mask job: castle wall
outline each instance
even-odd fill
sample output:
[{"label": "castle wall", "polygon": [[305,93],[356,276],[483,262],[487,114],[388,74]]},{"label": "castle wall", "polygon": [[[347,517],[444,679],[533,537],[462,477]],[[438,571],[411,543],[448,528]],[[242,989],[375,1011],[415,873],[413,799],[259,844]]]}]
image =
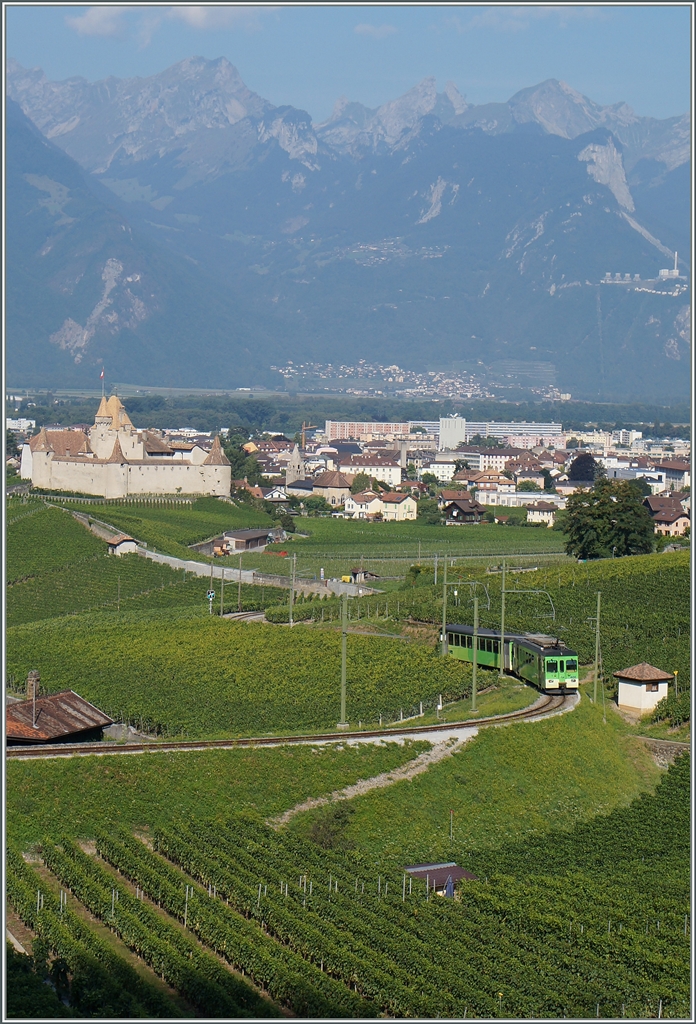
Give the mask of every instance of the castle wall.
[{"label": "castle wall", "polygon": [[[43,487],[54,490],[76,491],[106,497],[108,488],[107,479],[107,471],[112,468],[120,468],[97,462],[78,462],[67,459],[56,459],[49,456],[46,465],[46,472],[40,475],[35,473],[32,480],[34,486]],[[34,466],[37,467],[39,453],[34,453]]]},{"label": "castle wall", "polygon": [[34,474],[32,480],[34,486],[55,490],[72,490],[109,498],[120,498],[129,495],[166,495],[179,493],[218,496],[229,495],[231,484],[231,466],[193,466],[182,462],[153,465],[132,465],[91,461],[77,462],[61,458],[52,458],[50,453],[33,453]]},{"label": "castle wall", "polygon": [[178,462],[153,465],[128,465],[128,494],[196,494],[217,496],[230,494],[231,482],[231,466],[192,465]]}]

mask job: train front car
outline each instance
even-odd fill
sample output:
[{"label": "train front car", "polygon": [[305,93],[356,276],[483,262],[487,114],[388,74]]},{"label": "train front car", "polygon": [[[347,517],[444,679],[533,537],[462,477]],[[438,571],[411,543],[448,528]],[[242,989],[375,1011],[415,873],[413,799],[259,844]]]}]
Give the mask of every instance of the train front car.
[{"label": "train front car", "polygon": [[578,691],[579,682],[577,653],[566,646],[556,637],[533,634],[527,634],[514,640],[512,672],[545,692],[566,694]]}]

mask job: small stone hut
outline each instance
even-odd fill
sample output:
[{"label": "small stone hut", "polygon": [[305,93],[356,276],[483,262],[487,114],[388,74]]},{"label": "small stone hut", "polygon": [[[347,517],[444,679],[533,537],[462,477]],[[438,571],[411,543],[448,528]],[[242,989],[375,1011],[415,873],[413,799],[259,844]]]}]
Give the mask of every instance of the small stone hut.
[{"label": "small stone hut", "polygon": [[659,669],[646,663],[642,663],[614,673],[614,677],[618,680],[618,704],[620,708],[641,713],[652,711],[660,700],[667,696],[669,683],[673,678],[673,674]]}]

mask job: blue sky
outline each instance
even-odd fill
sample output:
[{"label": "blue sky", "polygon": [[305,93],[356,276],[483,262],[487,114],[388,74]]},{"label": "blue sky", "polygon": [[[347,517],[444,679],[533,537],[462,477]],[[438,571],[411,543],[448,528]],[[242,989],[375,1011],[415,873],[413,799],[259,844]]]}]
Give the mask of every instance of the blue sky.
[{"label": "blue sky", "polygon": [[640,114],[661,118],[685,113],[690,105],[691,5],[441,5],[214,5],[91,6],[51,5],[4,6],[7,20],[7,55],[30,67],[41,66],[51,80],[80,75],[92,81],[109,77],[149,76],[188,56],[227,57],[239,70],[246,84],[274,104],[289,104],[309,111],[316,122],[327,117],[340,94],[374,107],[400,95],[426,76],[435,76],[440,91],[450,79],[472,103],[504,101],[520,89],[552,77],[562,79],[597,102],[607,104],[624,100]]}]

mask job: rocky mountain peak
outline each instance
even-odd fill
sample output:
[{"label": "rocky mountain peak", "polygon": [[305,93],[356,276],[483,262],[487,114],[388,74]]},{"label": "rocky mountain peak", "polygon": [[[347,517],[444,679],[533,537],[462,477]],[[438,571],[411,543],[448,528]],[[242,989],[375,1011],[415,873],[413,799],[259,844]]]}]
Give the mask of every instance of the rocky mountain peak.
[{"label": "rocky mountain peak", "polygon": [[573,138],[599,127],[615,128],[623,127],[639,121],[632,109],[625,103],[604,107],[589,99],[563,81],[549,79],[536,86],[521,90],[507,102],[515,122],[520,124],[534,122],[540,124],[547,132],[567,138]]}]

